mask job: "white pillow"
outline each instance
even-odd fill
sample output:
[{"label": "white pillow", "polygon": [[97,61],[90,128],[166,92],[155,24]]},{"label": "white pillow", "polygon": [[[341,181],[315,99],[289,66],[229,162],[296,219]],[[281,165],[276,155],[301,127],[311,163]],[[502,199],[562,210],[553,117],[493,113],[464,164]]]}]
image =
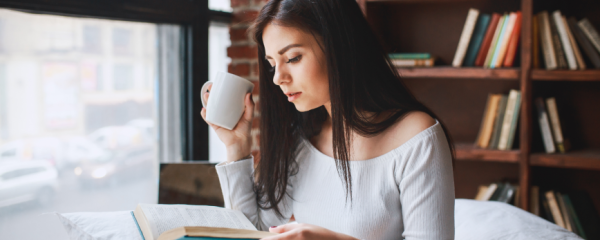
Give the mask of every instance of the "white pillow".
[{"label": "white pillow", "polygon": [[[562,228],[539,217],[508,204],[488,201],[485,202],[458,198],[455,202],[455,240],[497,240],[501,239],[508,240],[551,240],[555,239],[568,240],[581,240],[578,236]],[[76,240],[98,240],[102,239],[121,240],[142,240],[141,234],[134,221],[131,210],[120,212],[85,212],[61,214],[57,214],[71,239]]]},{"label": "white pillow", "polygon": [[55,213],[63,224],[71,240],[102,240],[106,239],[115,240],[142,240],[141,233],[135,223],[131,211],[121,211],[117,212],[83,212],[60,214],[62,213]]},{"label": "white pillow", "polygon": [[557,239],[566,240],[575,239],[580,240],[581,238],[575,234],[557,225],[514,206],[504,203],[489,201],[481,201],[462,199],[455,200],[455,239],[466,240],[498,239],[509,240],[538,240],[552,240]]}]

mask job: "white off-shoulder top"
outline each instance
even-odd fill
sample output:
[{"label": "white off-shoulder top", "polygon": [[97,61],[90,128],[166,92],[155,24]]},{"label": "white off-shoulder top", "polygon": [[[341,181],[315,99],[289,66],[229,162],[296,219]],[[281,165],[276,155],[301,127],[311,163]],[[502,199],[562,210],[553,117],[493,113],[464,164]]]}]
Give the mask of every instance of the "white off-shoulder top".
[{"label": "white off-shoulder top", "polygon": [[291,178],[287,187],[288,194],[279,205],[284,218],[278,217],[273,210],[263,210],[258,207],[253,187],[253,159],[247,159],[228,164],[220,164],[216,166],[226,207],[242,211],[246,216],[258,229],[267,231],[269,227],[287,223],[293,214],[297,222],[316,225],[361,239],[454,239],[454,184],[450,149],[441,125],[436,120],[436,124],[421,132],[397,148],[381,156],[372,159],[357,161],[350,161],[352,181],[352,201],[347,201],[343,182],[337,172],[334,159],[320,152],[308,141],[303,141],[297,160],[300,172]]}]

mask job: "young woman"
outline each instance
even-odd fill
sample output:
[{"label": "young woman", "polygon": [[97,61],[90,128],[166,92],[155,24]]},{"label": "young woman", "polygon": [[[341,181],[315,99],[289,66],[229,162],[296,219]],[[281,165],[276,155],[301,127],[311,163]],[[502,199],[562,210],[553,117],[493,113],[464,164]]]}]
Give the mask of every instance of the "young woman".
[{"label": "young woman", "polygon": [[[244,115],[232,131],[210,124],[227,147],[227,161],[217,166],[218,173],[226,207],[241,210],[258,229],[281,233],[271,239],[454,239],[454,194],[451,144],[435,115],[416,99],[403,84],[371,30],[354,0],[271,0],[264,6],[250,30],[258,46],[261,121],[260,156],[256,170],[253,165],[250,130],[254,107],[250,93],[246,97]],[[287,224],[292,219],[301,224]],[[209,92],[202,95],[208,99]],[[206,109],[201,114],[205,118]]]}]

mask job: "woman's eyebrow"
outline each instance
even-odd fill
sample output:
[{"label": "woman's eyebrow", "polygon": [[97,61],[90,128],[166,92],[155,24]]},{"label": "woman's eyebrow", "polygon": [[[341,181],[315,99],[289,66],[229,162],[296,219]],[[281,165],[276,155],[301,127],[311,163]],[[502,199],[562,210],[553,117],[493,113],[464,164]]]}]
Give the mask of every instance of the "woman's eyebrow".
[{"label": "woman's eyebrow", "polygon": [[[283,54],[290,49],[295,47],[299,47],[303,45],[300,44],[290,44],[278,51],[278,54],[281,55]],[[270,59],[271,57],[267,55],[266,57],[265,55],[265,59]]]}]

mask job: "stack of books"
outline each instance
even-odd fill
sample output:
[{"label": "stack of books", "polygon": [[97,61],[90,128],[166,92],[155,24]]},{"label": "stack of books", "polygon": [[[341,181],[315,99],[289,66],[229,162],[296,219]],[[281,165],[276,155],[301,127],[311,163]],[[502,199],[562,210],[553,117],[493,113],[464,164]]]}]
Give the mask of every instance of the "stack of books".
[{"label": "stack of books", "polygon": [[430,53],[390,53],[388,55],[392,63],[396,67],[433,67],[435,62],[436,57],[432,57]]},{"label": "stack of books", "polygon": [[499,182],[497,183],[493,183],[488,186],[483,185],[479,186],[479,188],[475,200],[484,201],[495,201],[502,202],[515,205],[516,206],[520,206],[519,201],[519,187],[511,184],[507,182],[503,183]]},{"label": "stack of books", "polygon": [[[600,239],[600,217],[591,199],[587,193],[582,191],[565,194],[552,190],[546,191],[541,194],[538,186],[531,186],[530,193],[530,212],[577,234],[585,239]],[[520,198],[520,191],[518,186],[505,182],[496,182],[489,185],[480,185],[474,199],[481,201],[496,201],[511,204],[517,207],[521,207]]]},{"label": "stack of books", "polygon": [[531,186],[531,204],[530,208],[532,213],[558,225],[568,230],[577,234],[585,239],[600,239],[600,217],[591,199],[587,193],[583,191],[566,194],[562,194],[558,191],[550,190],[540,194],[539,187]]},{"label": "stack of books", "polygon": [[521,31],[521,12],[519,11],[501,14],[497,13],[489,14],[479,14],[479,10],[472,8],[469,11],[452,64],[453,67],[470,66],[480,66],[488,68],[509,67],[513,66]]},{"label": "stack of books", "polygon": [[546,153],[554,153],[556,152],[565,153],[569,146],[568,141],[564,140],[555,98],[553,97],[545,99],[539,97],[535,99],[535,104],[537,109],[538,115],[538,120]]},{"label": "stack of books", "polygon": [[577,21],[573,16],[568,19],[558,10],[550,15],[547,11],[543,11],[535,15],[532,20],[533,36],[533,68],[540,68],[539,51],[541,50],[545,67],[548,70],[560,69],[583,70],[587,67],[584,59],[579,47],[580,47],[596,69],[600,69],[600,37],[597,31],[587,18]]},{"label": "stack of books", "polygon": [[503,150],[511,150],[513,145],[520,110],[521,100],[521,92],[517,90],[511,90],[508,95],[500,94],[489,94],[482,121],[480,127],[479,133],[476,140],[475,145],[481,148]]}]

